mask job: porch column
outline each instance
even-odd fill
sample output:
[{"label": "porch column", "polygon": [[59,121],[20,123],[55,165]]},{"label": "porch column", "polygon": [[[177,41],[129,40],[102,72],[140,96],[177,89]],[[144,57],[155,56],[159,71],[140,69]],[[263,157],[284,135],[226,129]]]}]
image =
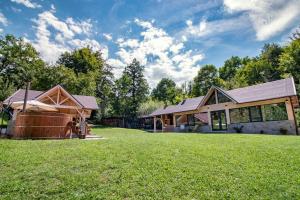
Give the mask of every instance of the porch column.
[{"label": "porch column", "polygon": [[230,123],[230,115],[229,110],[227,107],[225,110],[226,116],[226,120],[228,126]]},{"label": "porch column", "polygon": [[156,132],[156,115],[154,118],[154,132]]},{"label": "porch column", "polygon": [[208,123],[211,127],[211,116],[210,111],[207,112],[208,118]]},{"label": "porch column", "polygon": [[288,120],[294,121],[295,120],[294,117],[294,113],[291,102],[289,101],[291,100],[289,100],[285,102],[287,114],[288,114]]},{"label": "porch column", "polygon": [[173,127],[176,128],[176,118],[174,114],[173,115]]}]

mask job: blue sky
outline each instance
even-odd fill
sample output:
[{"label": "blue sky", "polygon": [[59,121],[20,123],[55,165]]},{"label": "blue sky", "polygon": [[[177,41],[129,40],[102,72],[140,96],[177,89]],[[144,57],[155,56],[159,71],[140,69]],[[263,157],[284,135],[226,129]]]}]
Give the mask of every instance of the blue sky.
[{"label": "blue sky", "polygon": [[118,77],[125,66],[135,57],[145,66],[145,75],[152,87],[163,77],[173,78],[178,85],[193,78],[201,66],[205,64],[213,64],[220,68],[226,59],[234,55],[241,56],[254,56],[258,55],[264,43],[276,42],[283,45],[287,42],[290,35],[300,23],[300,0],[254,0],[250,1],[238,0],[145,0],[60,0],[55,1],[39,0],[1,0],[0,5],[0,34],[6,34],[11,33],[33,44],[46,62],[54,63],[58,57],[60,53],[88,45],[95,50],[101,50],[107,62],[114,66],[114,73]]}]

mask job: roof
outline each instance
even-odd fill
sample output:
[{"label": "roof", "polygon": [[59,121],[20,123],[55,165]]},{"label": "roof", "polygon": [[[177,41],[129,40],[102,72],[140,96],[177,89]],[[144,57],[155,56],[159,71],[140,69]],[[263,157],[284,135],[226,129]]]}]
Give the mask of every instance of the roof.
[{"label": "roof", "polygon": [[288,79],[284,79],[265,83],[252,86],[245,87],[227,91],[227,95],[228,94],[234,98],[238,103],[243,103],[256,101],[272,99],[291,96],[295,96],[297,95],[293,78],[286,78]]},{"label": "roof", "polygon": [[[92,96],[74,95],[72,95],[84,108],[94,110],[99,109],[98,105],[96,101],[96,98]],[[25,91],[24,89],[19,89],[19,90],[9,97],[4,101],[4,104],[9,104],[18,101],[24,101]],[[28,100],[34,100],[39,96],[45,92],[43,91],[29,90],[28,93]]]},{"label": "roof", "polygon": [[151,116],[159,115],[164,114],[168,114],[177,112],[181,112],[193,110],[197,109],[197,107],[200,103],[203,97],[204,96],[199,96],[201,97],[189,98],[183,101],[176,105],[167,106],[166,108],[162,108],[158,109],[151,114]]},{"label": "roof", "polygon": [[[213,86],[212,89],[218,90],[230,98],[235,103],[244,103],[257,101],[273,99],[292,96],[296,96],[297,95],[293,78],[287,78],[285,79],[279,80],[265,83],[246,87],[230,90],[227,91],[218,87]],[[180,103],[176,105],[172,105],[165,108],[158,109],[151,114],[151,116],[181,112],[188,111],[196,110],[199,105],[203,103],[209,94],[211,90],[209,90],[207,95],[194,98],[186,99],[184,104]]]}]

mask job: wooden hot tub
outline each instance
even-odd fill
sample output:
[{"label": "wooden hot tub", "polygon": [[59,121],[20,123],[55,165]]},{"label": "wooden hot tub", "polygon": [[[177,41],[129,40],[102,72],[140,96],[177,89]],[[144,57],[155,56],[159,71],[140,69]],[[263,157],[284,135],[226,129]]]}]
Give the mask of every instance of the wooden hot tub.
[{"label": "wooden hot tub", "polygon": [[72,121],[72,116],[63,113],[41,112],[43,113],[33,112],[27,112],[25,113],[18,113],[16,117],[12,131],[13,137],[18,138],[41,138],[39,139],[46,138],[66,138],[68,133],[70,130],[70,124]]}]

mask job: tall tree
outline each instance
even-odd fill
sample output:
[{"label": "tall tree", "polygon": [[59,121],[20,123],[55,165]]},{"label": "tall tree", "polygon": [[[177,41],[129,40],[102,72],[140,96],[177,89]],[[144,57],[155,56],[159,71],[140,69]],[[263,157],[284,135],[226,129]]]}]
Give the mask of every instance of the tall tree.
[{"label": "tall tree", "polygon": [[113,88],[114,80],[113,82],[113,77],[112,68],[110,65],[106,64],[105,63],[102,69],[99,73],[100,74],[97,79],[96,83],[97,83],[96,93],[96,97],[100,98],[99,99],[100,105],[100,111],[101,115],[100,118],[102,118],[107,115],[107,110],[110,104],[110,97],[112,96]]},{"label": "tall tree", "polygon": [[241,67],[242,63],[243,60],[240,57],[236,56],[232,56],[230,59],[226,60],[223,66],[219,68],[219,74],[220,78],[224,80],[224,81],[228,81],[234,77],[236,73],[237,70]]},{"label": "tall tree", "polygon": [[201,96],[205,95],[212,85],[218,86],[220,85],[220,81],[218,77],[218,72],[217,68],[213,65],[204,65],[198,72],[197,76],[194,79],[192,91],[193,96]]},{"label": "tall tree", "polygon": [[260,55],[257,57],[253,58],[239,69],[236,74],[235,78],[235,83],[237,87],[245,86],[272,81],[280,79],[282,77],[283,73],[282,69],[280,68],[279,59],[283,51],[281,47],[279,45],[275,44],[265,44],[262,50]]},{"label": "tall tree", "polygon": [[104,61],[102,58],[101,52],[97,51],[93,52],[91,48],[87,47],[79,49],[78,49],[71,52],[66,52],[60,56],[60,57],[57,62],[59,65],[63,65],[67,67],[68,68],[73,69],[76,74],[82,73],[86,73],[90,71],[97,71],[97,70],[102,68],[104,63]]},{"label": "tall tree", "polygon": [[280,57],[280,64],[281,68],[287,75],[291,75],[294,77],[297,84],[300,84],[300,39],[296,39],[298,40],[294,40],[284,48],[282,55]]},{"label": "tall tree", "polygon": [[106,62],[102,59],[101,52],[98,51],[94,52],[88,47],[85,48],[78,49],[71,52],[67,52],[61,55],[57,63],[59,65],[61,65],[69,69],[73,70],[76,76],[76,81],[72,87],[76,94],[86,95],[90,95],[95,96],[97,92],[97,82],[99,78],[103,76],[103,69]]},{"label": "tall tree", "polygon": [[174,81],[168,78],[164,78],[160,80],[161,81],[157,84],[156,88],[154,88],[151,95],[153,98],[153,99],[164,102],[165,105],[172,104],[176,103],[175,102],[175,98],[177,93],[176,84]]},{"label": "tall tree", "polygon": [[118,109],[116,112],[123,115],[124,117],[131,118],[136,118],[138,114],[138,109],[141,104],[146,101],[149,89],[148,84],[143,74],[144,68],[136,59],[133,59],[132,63],[129,64],[125,69],[121,78],[116,81],[115,92],[115,96],[114,109]]},{"label": "tall tree", "polygon": [[[31,44],[27,43],[21,38],[16,38],[12,35],[8,35],[0,38],[0,75],[1,81],[0,92],[4,94],[5,93],[12,88],[22,88],[26,83],[34,81],[36,74],[40,73],[44,65],[44,63],[40,58],[38,53]],[[6,95],[1,98],[6,98]]]}]

